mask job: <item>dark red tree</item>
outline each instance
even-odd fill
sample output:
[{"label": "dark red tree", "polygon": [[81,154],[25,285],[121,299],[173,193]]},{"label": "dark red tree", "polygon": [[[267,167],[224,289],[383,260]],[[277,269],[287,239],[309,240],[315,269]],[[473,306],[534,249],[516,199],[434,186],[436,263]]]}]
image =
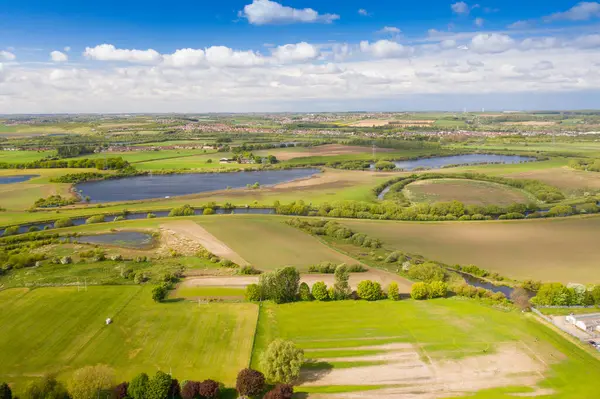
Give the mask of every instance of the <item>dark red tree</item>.
[{"label": "dark red tree", "polygon": [[171,387],[170,387],[168,395],[168,399],[170,399],[177,398],[181,396],[181,391],[180,386],[178,380],[173,378],[171,381]]},{"label": "dark red tree", "polygon": [[260,394],[264,391],[265,387],[265,377],[261,372],[247,368],[240,371],[237,377],[236,384],[236,388],[240,396],[252,396]]},{"label": "dark red tree", "polygon": [[291,399],[294,393],[293,386],[288,384],[279,384],[274,387],[271,391],[267,392],[263,399]]},{"label": "dark red tree", "polygon": [[195,381],[188,381],[181,389],[181,397],[184,399],[194,399],[199,393],[199,387],[200,383]]},{"label": "dark red tree", "polygon": [[122,382],[114,387],[114,391],[113,389],[115,399],[122,399],[126,397],[127,397],[127,391],[129,384],[128,382]]},{"label": "dark red tree", "polygon": [[216,398],[219,396],[219,385],[216,381],[208,379],[204,381],[199,384],[199,394],[201,397],[209,399]]}]

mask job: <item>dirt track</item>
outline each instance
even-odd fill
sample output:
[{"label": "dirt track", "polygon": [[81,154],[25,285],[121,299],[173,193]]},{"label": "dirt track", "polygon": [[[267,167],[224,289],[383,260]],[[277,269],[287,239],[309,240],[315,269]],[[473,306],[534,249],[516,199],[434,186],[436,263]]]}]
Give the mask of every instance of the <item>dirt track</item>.
[{"label": "dirt track", "polygon": [[212,253],[222,258],[228,259],[239,265],[248,265],[250,264],[224,243],[215,237],[198,224],[188,220],[182,220],[180,221],[167,222],[160,225],[163,238],[166,242],[168,247],[174,249],[180,253],[187,254],[191,251],[192,255],[202,248],[205,248]]}]

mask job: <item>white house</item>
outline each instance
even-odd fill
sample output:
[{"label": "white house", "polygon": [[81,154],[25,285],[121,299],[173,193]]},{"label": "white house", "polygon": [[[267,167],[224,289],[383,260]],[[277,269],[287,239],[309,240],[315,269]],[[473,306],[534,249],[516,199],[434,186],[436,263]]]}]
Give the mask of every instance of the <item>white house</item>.
[{"label": "white house", "polygon": [[596,331],[600,332],[600,313],[595,313],[593,314],[587,314],[577,315],[571,314],[566,317],[566,322],[574,325],[578,328],[582,330],[590,333]]}]

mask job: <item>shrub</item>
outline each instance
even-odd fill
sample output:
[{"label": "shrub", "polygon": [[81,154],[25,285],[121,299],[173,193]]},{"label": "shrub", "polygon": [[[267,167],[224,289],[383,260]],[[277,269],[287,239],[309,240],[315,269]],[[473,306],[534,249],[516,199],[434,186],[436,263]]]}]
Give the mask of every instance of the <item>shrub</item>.
[{"label": "shrub", "polygon": [[181,389],[180,390],[182,399],[193,399],[197,396],[199,395],[199,389],[200,383],[195,381],[186,381],[181,385]]},{"label": "shrub", "polygon": [[299,287],[299,294],[300,300],[305,301],[311,301],[312,299],[309,286],[306,282],[302,282]]},{"label": "shrub", "polygon": [[364,280],[359,283],[357,289],[357,293],[360,298],[369,301],[373,301],[381,299],[382,295],[382,289],[380,283],[369,280]]},{"label": "shrub", "polygon": [[333,287],[328,287],[327,291],[327,295],[328,299],[333,301],[337,299],[336,298],[335,291]]},{"label": "shrub", "polygon": [[416,300],[420,300],[427,299],[429,295],[429,288],[427,284],[422,282],[417,282],[419,283],[414,283],[411,289],[411,298],[412,298]]},{"label": "shrub", "polygon": [[226,259],[221,259],[219,263],[220,263],[221,266],[229,268],[234,268],[238,266],[238,265],[231,261],[232,260]]},{"label": "shrub", "polygon": [[345,264],[341,264],[336,267],[334,275],[335,281],[334,286],[335,300],[341,300],[345,299],[349,297],[352,291],[349,284],[349,273]]},{"label": "shrub", "polygon": [[57,381],[55,377],[51,376],[46,376],[41,379],[30,383],[25,390],[23,397],[29,399],[69,399],[69,394],[63,384]]},{"label": "shrub", "polygon": [[128,382],[122,382],[114,387],[113,390],[113,395],[114,399],[123,399],[127,397],[127,392],[129,384]]},{"label": "shrub", "polygon": [[388,298],[391,300],[395,300],[393,301],[399,300],[400,297],[399,292],[399,288],[397,283],[395,282],[391,282],[388,288]]},{"label": "shrub", "polygon": [[429,282],[428,293],[428,298],[442,298],[446,297],[448,288],[447,284],[441,281],[434,281],[430,283]]},{"label": "shrub", "polygon": [[187,205],[187,204],[183,206],[178,208],[173,208],[170,212],[168,216],[170,217],[185,216],[193,216],[195,213],[194,209],[189,205]]},{"label": "shrub", "polygon": [[203,215],[214,215],[216,213],[214,209],[213,208],[207,207],[208,208],[204,208],[203,213]]},{"label": "shrub", "polygon": [[153,213],[148,213],[147,215],[147,219],[157,218],[155,217],[157,216]]},{"label": "shrub", "polygon": [[304,361],[304,351],[298,347],[293,342],[277,339],[270,343],[267,349],[261,356],[261,367],[264,371],[267,381],[271,383],[290,383],[297,379],[300,373],[301,367]]},{"label": "shrub", "polygon": [[353,273],[359,273],[366,272],[367,270],[365,267],[359,264],[355,264],[348,267],[348,272]]},{"label": "shrub", "polygon": [[292,399],[294,391],[292,384],[278,384],[270,391],[265,395],[263,399]]},{"label": "shrub", "polygon": [[216,398],[219,396],[219,383],[213,380],[208,379],[200,383],[198,388],[198,392],[201,397],[209,399]]},{"label": "shrub", "polygon": [[261,372],[247,368],[240,371],[238,374],[236,381],[236,389],[240,396],[253,396],[261,394],[265,388],[265,377]]},{"label": "shrub", "polygon": [[15,235],[17,235],[19,232],[19,227],[17,226],[12,226],[6,228],[2,235],[4,237]]},{"label": "shrub", "polygon": [[145,395],[147,390],[149,379],[148,375],[145,373],[141,373],[134,377],[131,381],[128,387],[128,396],[134,399],[145,399]]},{"label": "shrub", "polygon": [[61,258],[60,261],[61,264],[65,265],[73,263],[72,258],[69,256],[65,256]]},{"label": "shrub", "polygon": [[378,161],[375,165],[375,169],[380,170],[392,170],[396,168],[396,166],[393,162],[385,161]]},{"label": "shrub", "polygon": [[323,282],[317,282],[313,284],[312,289],[312,295],[316,300],[320,301],[324,301],[328,299],[328,293],[326,284]]},{"label": "shrub", "polygon": [[245,294],[245,296],[246,300],[254,302],[259,301],[262,299],[262,293],[259,285],[257,284],[251,284],[246,287]]},{"label": "shrub", "polygon": [[125,216],[119,215],[120,216],[116,216],[113,220],[115,222],[121,221],[125,220]]},{"label": "shrub", "polygon": [[85,224],[104,223],[104,215],[95,215],[90,217],[85,220]]},{"label": "shrub", "polygon": [[572,207],[568,205],[558,205],[553,207],[548,211],[547,215],[551,217],[560,217],[572,215],[574,211]]},{"label": "shrub", "polygon": [[167,399],[170,389],[171,391],[172,380],[170,375],[165,373],[161,371],[157,371],[154,377],[149,380],[146,394],[144,399]]},{"label": "shrub", "polygon": [[440,266],[433,263],[423,263],[425,264],[415,265],[409,269],[408,274],[410,278],[418,280],[428,283],[434,281],[444,281],[446,277],[446,271]]},{"label": "shrub", "polygon": [[75,371],[72,376],[69,383],[69,392],[72,398],[73,399],[95,399],[98,395],[100,391],[110,389],[113,385],[115,375],[114,370],[107,366],[102,365],[84,367]]},{"label": "shrub", "polygon": [[165,299],[166,299],[168,292],[167,288],[163,285],[161,285],[154,288],[153,287],[152,294],[152,299],[156,302],[161,302]]},{"label": "shrub", "polygon": [[[394,263],[398,261],[401,258],[402,254],[401,252],[395,251],[393,252],[392,252],[386,257],[385,262],[388,263]],[[402,260],[403,262],[403,259]]]},{"label": "shrub", "polygon": [[63,218],[63,219],[56,220],[54,224],[54,228],[62,228],[69,227],[73,226],[73,222],[71,219],[67,218]]},{"label": "shrub", "polygon": [[237,274],[244,275],[257,275],[262,273],[261,271],[256,269],[252,266],[251,265],[247,265],[242,267],[238,270]]}]

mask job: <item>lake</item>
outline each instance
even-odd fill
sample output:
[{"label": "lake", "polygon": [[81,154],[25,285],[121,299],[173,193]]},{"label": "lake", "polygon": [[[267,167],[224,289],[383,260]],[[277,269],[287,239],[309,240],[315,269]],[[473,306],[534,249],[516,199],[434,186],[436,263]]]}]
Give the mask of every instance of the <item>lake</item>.
[{"label": "lake", "polygon": [[229,188],[242,188],[257,182],[262,186],[278,184],[308,177],[320,172],[317,168],[303,168],[301,169],[277,170],[222,173],[151,175],[137,176],[119,179],[84,182],[76,185],[76,189],[84,197],[89,196],[92,202],[110,202],[140,200],[178,196],[221,190]]},{"label": "lake", "polygon": [[154,240],[151,234],[132,231],[123,231],[107,234],[89,235],[85,235],[77,237],[76,240],[81,243],[103,245],[110,245],[135,249],[148,249],[154,246]]},{"label": "lake", "polygon": [[27,181],[33,178],[39,177],[39,175],[17,175],[15,176],[0,176],[0,184],[6,184],[19,183]]},{"label": "lake", "polygon": [[[525,162],[536,161],[535,157],[529,157],[509,155],[483,154],[469,154],[465,155],[447,156],[441,157],[423,158],[404,161],[395,161],[393,162],[398,169],[409,171],[419,168],[437,169],[452,165],[470,165],[491,163],[506,164],[515,164]],[[371,165],[372,169],[375,165]]]}]

